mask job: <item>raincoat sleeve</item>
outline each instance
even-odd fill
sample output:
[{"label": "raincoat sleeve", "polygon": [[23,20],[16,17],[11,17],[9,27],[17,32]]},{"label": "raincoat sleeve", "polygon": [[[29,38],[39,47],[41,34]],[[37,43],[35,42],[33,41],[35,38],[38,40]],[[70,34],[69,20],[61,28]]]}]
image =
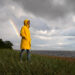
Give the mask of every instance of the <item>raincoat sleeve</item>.
[{"label": "raincoat sleeve", "polygon": [[31,36],[30,34],[30,38],[29,41],[31,47]]},{"label": "raincoat sleeve", "polygon": [[31,45],[31,37],[30,39],[30,47]]},{"label": "raincoat sleeve", "polygon": [[25,33],[25,29],[26,28],[22,27],[20,33],[21,37],[27,39],[26,32]]}]

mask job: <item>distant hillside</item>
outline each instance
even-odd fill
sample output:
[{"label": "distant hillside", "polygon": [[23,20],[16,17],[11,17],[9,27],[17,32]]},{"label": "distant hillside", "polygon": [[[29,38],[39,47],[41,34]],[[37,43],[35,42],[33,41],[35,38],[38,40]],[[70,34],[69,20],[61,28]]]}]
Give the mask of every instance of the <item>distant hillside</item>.
[{"label": "distant hillside", "polygon": [[63,51],[59,50],[61,51],[58,51],[54,50],[56,51],[52,50],[54,51],[48,50],[32,50],[32,53],[37,54],[44,55],[53,56],[66,57],[70,57],[75,58],[75,51],[69,51],[67,50],[68,51]]},{"label": "distant hillside", "polygon": [[12,49],[13,44],[9,41],[3,41],[1,38],[0,41],[0,49],[9,48],[7,49]]}]

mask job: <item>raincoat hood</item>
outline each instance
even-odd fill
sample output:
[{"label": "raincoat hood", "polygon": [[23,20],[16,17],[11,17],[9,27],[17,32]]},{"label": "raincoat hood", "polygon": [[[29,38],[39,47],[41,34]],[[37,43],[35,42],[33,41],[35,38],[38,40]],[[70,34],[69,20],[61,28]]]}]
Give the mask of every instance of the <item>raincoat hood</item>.
[{"label": "raincoat hood", "polygon": [[24,19],[24,25],[27,26],[28,25],[27,22],[31,20],[26,19],[25,21]]}]

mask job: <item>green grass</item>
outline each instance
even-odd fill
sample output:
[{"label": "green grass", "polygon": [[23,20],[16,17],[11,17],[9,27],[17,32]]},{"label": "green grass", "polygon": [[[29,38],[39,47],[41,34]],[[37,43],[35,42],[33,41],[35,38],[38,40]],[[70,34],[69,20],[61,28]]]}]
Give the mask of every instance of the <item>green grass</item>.
[{"label": "green grass", "polygon": [[23,63],[20,63],[19,58],[19,53],[21,52],[7,49],[6,50],[4,49],[1,50],[0,48],[0,75],[75,75],[75,61],[64,60],[57,58],[56,58],[45,56],[33,54],[31,54],[31,63],[32,63],[31,65],[28,61],[27,63],[26,57],[26,54],[23,55]]}]

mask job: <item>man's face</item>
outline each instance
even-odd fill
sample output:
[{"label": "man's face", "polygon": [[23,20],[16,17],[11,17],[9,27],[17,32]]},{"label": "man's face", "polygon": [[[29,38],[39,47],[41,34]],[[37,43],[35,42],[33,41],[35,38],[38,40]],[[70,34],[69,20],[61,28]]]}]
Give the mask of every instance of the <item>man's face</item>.
[{"label": "man's face", "polygon": [[30,20],[26,23],[29,25],[30,25]]},{"label": "man's face", "polygon": [[30,21],[28,21],[27,24],[28,24],[28,28],[30,28]]}]

